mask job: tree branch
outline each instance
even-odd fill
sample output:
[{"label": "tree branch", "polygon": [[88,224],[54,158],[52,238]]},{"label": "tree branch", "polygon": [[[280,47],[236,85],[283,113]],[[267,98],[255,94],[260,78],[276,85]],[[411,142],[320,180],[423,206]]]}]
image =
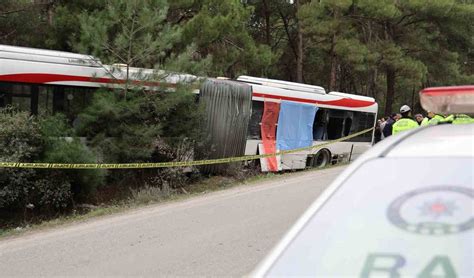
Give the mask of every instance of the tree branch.
[{"label": "tree branch", "polygon": [[19,13],[27,10],[31,8],[32,7],[25,7],[27,8],[23,8],[9,11],[1,12],[0,13],[0,17],[7,17],[7,15],[15,13]]}]

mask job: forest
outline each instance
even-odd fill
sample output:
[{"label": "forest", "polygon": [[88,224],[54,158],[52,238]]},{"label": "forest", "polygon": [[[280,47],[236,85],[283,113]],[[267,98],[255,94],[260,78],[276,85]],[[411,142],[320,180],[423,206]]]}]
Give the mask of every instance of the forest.
[{"label": "forest", "polygon": [[121,63],[136,67],[157,68],[211,77],[222,76],[232,78],[242,74],[313,84],[332,90],[374,97],[380,105],[380,113],[386,115],[397,111],[402,104],[408,104],[421,113],[417,93],[420,89],[429,86],[470,84],[474,82],[473,52],[474,4],[469,0],[313,0],[126,0],[3,0],[0,9],[0,43],[5,44],[77,52],[94,55],[108,63]]}]

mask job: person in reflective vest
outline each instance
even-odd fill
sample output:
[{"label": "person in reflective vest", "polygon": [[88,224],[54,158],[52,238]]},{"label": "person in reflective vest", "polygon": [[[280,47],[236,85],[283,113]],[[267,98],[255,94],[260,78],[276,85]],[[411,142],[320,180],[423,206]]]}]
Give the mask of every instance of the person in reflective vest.
[{"label": "person in reflective vest", "polygon": [[428,111],[427,117],[424,118],[421,124],[421,126],[434,125],[436,125],[441,122],[444,121],[444,117],[440,115],[434,113],[430,111]]},{"label": "person in reflective vest", "polygon": [[416,122],[417,122],[420,126],[424,118],[422,114],[416,114],[415,117]]},{"label": "person in reflective vest", "polygon": [[452,124],[467,124],[474,123],[474,118],[471,117],[465,114],[456,114],[453,121],[452,120]]},{"label": "person in reflective vest", "polygon": [[456,116],[452,114],[447,116],[441,121],[439,122],[441,123],[450,124],[454,121],[455,117]]},{"label": "person in reflective vest", "polygon": [[410,117],[411,112],[411,108],[407,105],[404,105],[400,108],[400,112],[402,116],[398,121],[393,124],[392,130],[392,134],[395,135],[401,132],[409,130],[415,128],[419,127],[418,123]]}]

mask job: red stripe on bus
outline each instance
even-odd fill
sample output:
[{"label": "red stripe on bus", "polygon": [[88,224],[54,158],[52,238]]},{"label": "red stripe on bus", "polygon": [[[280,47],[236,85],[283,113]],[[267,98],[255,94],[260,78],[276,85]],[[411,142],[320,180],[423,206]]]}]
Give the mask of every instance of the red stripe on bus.
[{"label": "red stripe on bus", "polygon": [[[91,83],[114,84],[124,84],[126,80],[118,79],[100,77],[100,78],[81,76],[54,74],[32,73],[23,73],[21,74],[16,74],[0,75],[0,81],[15,82],[24,83],[45,84],[53,82],[87,82]],[[133,80],[132,83],[137,85],[152,86],[157,86],[176,87],[176,84],[144,81]]]},{"label": "red stripe on bus", "polygon": [[462,86],[442,87],[435,87],[427,88],[423,89],[420,93],[426,95],[436,96],[437,95],[447,95],[468,94],[474,94],[474,86],[470,85],[465,85],[467,86]]},{"label": "red stripe on bus", "polygon": [[300,102],[308,103],[313,104],[320,104],[336,106],[341,106],[355,108],[366,107],[375,104],[375,102],[360,100],[345,98],[337,100],[324,101],[320,100],[315,100],[299,98],[294,97],[282,96],[278,96],[266,94],[261,93],[253,92],[253,97],[257,97],[282,100]]}]

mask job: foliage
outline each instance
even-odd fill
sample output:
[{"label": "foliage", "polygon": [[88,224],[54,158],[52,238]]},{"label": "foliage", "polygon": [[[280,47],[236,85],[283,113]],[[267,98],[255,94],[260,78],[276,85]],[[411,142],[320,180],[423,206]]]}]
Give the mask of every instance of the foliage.
[{"label": "foliage", "polygon": [[117,62],[132,66],[139,64],[148,64],[147,68],[152,68],[158,61],[162,53],[170,49],[179,36],[179,31],[176,27],[166,23],[165,21],[168,9],[167,1],[163,0],[139,0],[135,1],[121,0],[116,0],[111,4],[107,5],[102,9],[91,12],[84,12],[80,14],[79,19],[81,29],[79,41],[76,45],[77,50],[99,57],[109,64],[117,63]]},{"label": "foliage", "polygon": [[[0,210],[43,212],[51,213],[61,211],[68,207],[74,202],[89,200],[95,188],[103,184],[105,173],[101,170],[87,170],[83,171],[44,169],[17,169],[1,168],[0,173]],[[66,138],[60,136],[71,135],[73,131],[69,128],[63,115],[59,115],[37,119],[24,112],[20,112],[10,108],[0,109],[0,161],[13,162],[43,162],[66,163],[95,163],[96,159],[94,154],[85,147],[78,139],[71,137]]]},{"label": "foliage", "polygon": [[[62,114],[58,114],[40,119],[41,132],[45,142],[45,148],[41,158],[41,162],[58,163],[97,163],[97,156],[90,150],[86,146],[79,138],[71,137],[75,133],[68,125],[66,117]],[[105,180],[105,170],[99,169],[88,169],[86,170],[63,170],[64,178],[70,183],[73,196],[76,201],[84,201],[91,199],[97,188],[104,184]]]},{"label": "foliage", "polygon": [[[120,92],[105,90],[98,92],[94,96],[91,104],[79,117],[78,134],[87,137],[94,151],[101,154],[101,161],[108,163],[122,163],[145,162],[170,161],[181,159],[192,150],[192,144],[183,144],[192,141],[200,136],[200,125],[202,117],[202,110],[195,100],[195,96],[187,87],[178,87],[175,92],[148,92],[140,90],[129,93],[125,99]],[[139,171],[120,172],[129,177],[135,177],[144,173]],[[153,174],[165,176],[165,171],[161,170]]]},{"label": "foliage", "polygon": [[[412,92],[426,86],[474,83],[473,51],[474,7],[472,1],[448,0],[420,1],[339,0],[333,1],[241,0],[144,0],[130,1],[124,0],[94,1],[84,0],[17,1],[5,0],[0,9],[0,38],[3,43],[39,47],[49,47],[60,50],[73,50],[95,55],[110,64],[121,63],[137,67],[168,69],[201,75],[225,75],[233,78],[241,73],[293,81],[297,79],[297,65],[303,62],[303,82],[321,85],[333,90],[372,96],[385,107],[384,113],[394,110],[403,103],[412,104]],[[299,54],[302,34],[303,57]]]},{"label": "foliage", "polygon": [[[71,197],[70,182],[58,171],[44,171],[29,169],[14,169],[2,168],[0,171],[0,209],[23,210],[35,208],[39,210],[57,210],[65,207],[70,203]],[[0,161],[13,162],[29,162],[38,161],[43,153],[45,140],[42,136],[39,124],[35,120],[26,113],[7,108],[0,110]]]},{"label": "foliage", "polygon": [[92,103],[79,117],[78,133],[91,139],[90,144],[104,155],[103,160],[107,162],[141,162],[150,161],[160,138],[164,137],[171,138],[196,138],[199,131],[200,121],[202,112],[195,100],[195,96],[185,88],[179,88],[174,92],[170,93],[164,92],[156,92],[134,91],[125,99],[117,92],[105,90],[94,95]]},{"label": "foliage", "polygon": [[[339,69],[337,76],[338,89],[344,91],[354,91],[375,97],[386,104],[385,114],[411,99],[411,92],[418,89],[426,84],[458,84],[473,78],[472,74],[460,70],[469,54],[458,47],[472,45],[472,24],[467,23],[473,19],[472,4],[468,5],[452,0],[443,0],[431,1],[428,6],[422,1],[403,1],[399,2],[367,0],[353,1],[342,0],[320,2],[314,1],[298,14],[304,24],[307,41],[311,46],[309,50],[314,51],[313,47],[326,49],[326,62],[335,62]],[[454,25],[459,27],[458,31],[448,30]],[[386,86],[386,95],[381,95],[376,92],[384,91]],[[454,38],[458,42],[457,47],[452,43]],[[396,104],[396,95],[400,95]],[[318,82],[329,83],[320,79]]]},{"label": "foliage", "polygon": [[40,132],[39,124],[26,112],[20,112],[10,108],[0,109],[0,155],[5,162],[8,158],[11,161],[24,162],[38,159],[40,153],[41,153],[44,142]]},{"label": "foliage", "polygon": [[[24,46],[29,46],[34,45],[40,47],[46,46],[42,40],[47,32],[47,19],[46,14],[43,13],[40,6],[28,0],[2,0],[0,7],[0,44],[8,44]],[[33,33],[36,35],[31,35]]]},{"label": "foliage", "polygon": [[106,1],[98,0],[76,0],[72,1],[64,0],[54,0],[49,11],[52,15],[51,22],[49,26],[49,31],[45,42],[48,48],[69,51],[73,51],[77,48],[75,44],[79,39],[81,31],[81,25],[78,24],[81,14],[86,13],[93,13],[95,10],[104,9]]},{"label": "foliage", "polygon": [[247,72],[259,75],[266,75],[270,67],[276,59],[268,46],[256,43],[253,39],[249,32],[248,23],[252,12],[251,8],[243,6],[239,0],[230,0],[226,1],[216,0],[205,0],[201,1],[195,1],[189,6],[198,12],[184,25],[184,30],[183,39],[185,43],[195,43],[199,52],[204,57],[212,56],[213,65],[209,72],[213,75],[225,75],[231,77]]}]

